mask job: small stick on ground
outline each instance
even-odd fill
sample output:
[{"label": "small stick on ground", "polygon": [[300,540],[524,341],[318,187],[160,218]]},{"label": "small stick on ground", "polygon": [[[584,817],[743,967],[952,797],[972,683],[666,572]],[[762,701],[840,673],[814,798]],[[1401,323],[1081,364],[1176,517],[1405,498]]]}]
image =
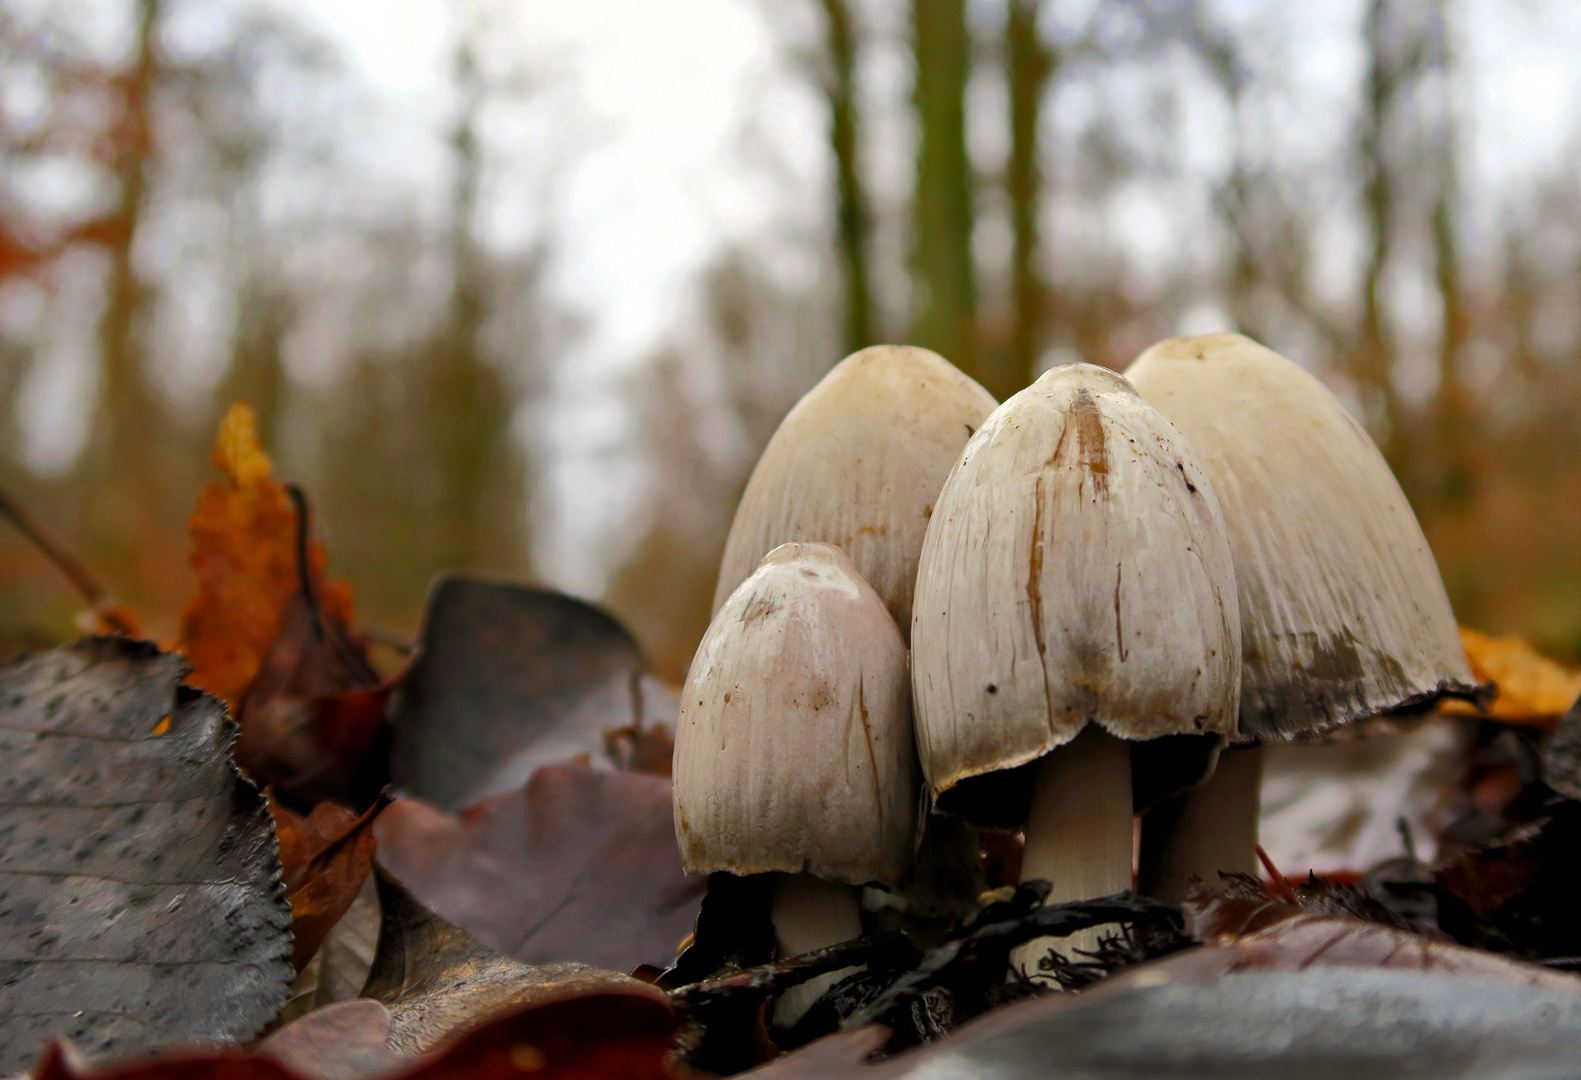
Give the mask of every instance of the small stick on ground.
[{"label": "small stick on ground", "polygon": [[90,569],[8,492],[0,487],[0,514],[39,549],[61,572],[82,595],[94,612],[111,631],[131,636],[139,634],[140,630],[117,605]]}]

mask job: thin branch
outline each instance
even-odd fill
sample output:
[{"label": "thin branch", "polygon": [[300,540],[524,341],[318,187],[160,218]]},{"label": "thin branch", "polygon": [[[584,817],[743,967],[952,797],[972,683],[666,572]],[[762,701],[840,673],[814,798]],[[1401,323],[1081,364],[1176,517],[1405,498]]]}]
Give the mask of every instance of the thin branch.
[{"label": "thin branch", "polygon": [[40,522],[4,489],[0,489],[0,514],[12,523],[14,527],[32,542],[68,579],[83,596],[89,605],[97,610],[108,606],[109,600],[107,592],[92,571]]}]

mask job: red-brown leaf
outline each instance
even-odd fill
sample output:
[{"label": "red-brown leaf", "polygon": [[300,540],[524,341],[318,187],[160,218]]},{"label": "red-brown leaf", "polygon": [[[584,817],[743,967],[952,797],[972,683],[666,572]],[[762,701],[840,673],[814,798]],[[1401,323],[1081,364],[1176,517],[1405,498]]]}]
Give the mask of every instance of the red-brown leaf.
[{"label": "red-brown leaf", "polygon": [[627,972],[644,963],[667,966],[679,941],[692,929],[706,880],[684,876],[674,837],[669,780],[641,773],[597,771],[584,764],[566,763],[538,769],[524,789],[481,801],[456,818],[413,798],[396,802],[376,823],[381,862],[427,907],[502,953],[532,964],[575,960]]},{"label": "red-brown leaf", "polygon": [[376,849],[373,822],[388,802],[382,798],[361,815],[331,803],[319,803],[307,817],[298,815],[271,798],[270,807],[275,817],[283,879],[292,910],[293,964],[298,972],[314,957],[332,927],[346,914],[370,873]]},{"label": "red-brown leaf", "polygon": [[[665,1068],[675,1021],[669,1006],[649,995],[606,993],[573,997],[501,1013],[454,1041],[443,1052],[403,1071],[384,1074],[400,1080],[517,1080],[527,1074],[538,1080],[667,1080],[673,1075]],[[100,1071],[72,1061],[59,1045],[51,1045],[42,1056],[33,1080],[317,1080],[312,1073],[300,1073],[270,1055],[214,1052],[136,1062]]]}]

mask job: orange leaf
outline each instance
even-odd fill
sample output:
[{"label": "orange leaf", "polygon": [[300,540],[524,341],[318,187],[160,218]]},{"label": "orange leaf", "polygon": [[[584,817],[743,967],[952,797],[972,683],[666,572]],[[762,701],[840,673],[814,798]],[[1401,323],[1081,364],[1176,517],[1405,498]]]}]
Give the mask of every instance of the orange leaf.
[{"label": "orange leaf", "polygon": [[[211,460],[224,477],[206,486],[188,526],[193,545],[189,560],[198,578],[198,591],[183,611],[178,648],[195,666],[188,681],[226,700],[234,713],[280,631],[282,620],[299,582],[295,550],[297,515],[283,485],[272,478],[272,462],[258,441],[255,414],[246,404],[236,403],[222,420]],[[352,621],[351,591],[343,582],[320,582],[318,592],[326,615],[348,624]],[[311,544],[308,560],[314,580],[321,579],[328,558],[321,544]]]},{"label": "orange leaf", "polygon": [[[1551,728],[1581,695],[1581,674],[1539,654],[1531,645],[1517,638],[1494,638],[1475,630],[1461,628],[1461,638],[1472,671],[1478,682],[1494,681],[1498,687],[1498,695],[1486,716],[1512,724]],[[1465,715],[1476,715],[1476,710],[1464,702],[1448,702],[1443,711]]]},{"label": "orange leaf", "polygon": [[389,802],[383,797],[360,816],[334,803],[320,802],[307,817],[296,814],[270,797],[269,807],[275,819],[283,881],[292,910],[292,932],[295,940],[292,962],[299,972],[317,952],[331,928],[346,914],[371,870],[377,846],[371,824]]}]

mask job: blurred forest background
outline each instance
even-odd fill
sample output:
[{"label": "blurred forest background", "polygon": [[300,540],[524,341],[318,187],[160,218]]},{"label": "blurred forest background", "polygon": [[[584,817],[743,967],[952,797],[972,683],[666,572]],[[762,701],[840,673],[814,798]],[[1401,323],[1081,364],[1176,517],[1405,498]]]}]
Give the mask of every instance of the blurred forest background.
[{"label": "blurred forest background", "polygon": [[[1080,358],[1121,368],[1156,338],[1238,328],[1317,372],[1366,422],[1398,473],[1434,546],[1461,622],[1581,656],[1581,120],[1574,69],[1581,21],[1559,1],[1361,0],[1314,6],[1191,0],[628,0],[0,0],[0,486],[52,527],[165,638],[192,587],[183,525],[204,482],[217,419],[235,399],[253,403],[281,475],[305,484],[336,573],[353,581],[364,623],[412,632],[432,573],[449,568],[542,581],[603,601],[631,623],[665,677],[679,678],[706,623],[718,556],[735,501],[758,452],[789,405],[845,352],[881,340],[934,347],[1003,398],[1051,364]],[[0,641],[5,652],[70,637],[81,600],[18,532],[0,524]]]}]

